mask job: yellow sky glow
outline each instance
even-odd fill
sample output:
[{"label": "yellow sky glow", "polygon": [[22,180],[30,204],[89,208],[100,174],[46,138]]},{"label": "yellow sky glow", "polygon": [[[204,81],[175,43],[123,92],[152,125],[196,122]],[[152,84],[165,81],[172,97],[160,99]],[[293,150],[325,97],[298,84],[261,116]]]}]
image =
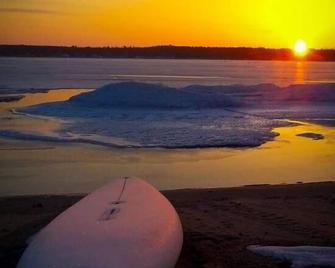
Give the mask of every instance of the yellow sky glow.
[{"label": "yellow sky glow", "polygon": [[121,46],[125,45],[144,46],[166,44],[200,46],[245,46],[278,48],[287,47],[292,48],[298,39],[304,40],[310,48],[335,48],[335,21],[333,15],[335,8],[335,0],[249,0],[212,0],[208,1],[200,0],[168,0],[164,1],[152,0],[79,0],[75,1],[63,0],[0,0],[0,44],[38,44],[61,45],[96,46]]}]

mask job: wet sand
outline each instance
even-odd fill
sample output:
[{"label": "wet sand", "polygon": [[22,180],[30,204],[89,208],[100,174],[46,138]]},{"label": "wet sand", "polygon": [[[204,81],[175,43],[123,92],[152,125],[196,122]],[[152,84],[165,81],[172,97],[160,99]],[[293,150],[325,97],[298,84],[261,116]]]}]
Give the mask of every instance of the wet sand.
[{"label": "wet sand", "polygon": [[[191,189],[182,190],[162,191],[165,196],[172,202],[180,216],[184,231],[184,246],[177,267],[182,268],[211,267],[244,268],[253,267],[289,267],[289,265],[269,258],[260,257],[246,250],[246,246],[251,244],[291,246],[296,245],[306,245],[335,246],[335,182],[327,182],[323,183],[315,183],[271,186],[265,185],[230,188],[204,189],[195,190]],[[29,196],[0,198],[0,259],[1,267],[14,267],[25,247],[25,240],[44,226],[65,209],[80,199],[83,195],[61,196]]]}]

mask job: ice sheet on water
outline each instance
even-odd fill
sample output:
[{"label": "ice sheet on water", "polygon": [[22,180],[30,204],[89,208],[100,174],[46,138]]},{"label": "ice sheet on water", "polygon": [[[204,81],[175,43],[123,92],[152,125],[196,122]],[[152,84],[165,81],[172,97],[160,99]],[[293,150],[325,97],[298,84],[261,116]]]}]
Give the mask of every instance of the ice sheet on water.
[{"label": "ice sheet on water", "polygon": [[335,267],[335,247],[328,247],[306,246],[289,247],[271,246],[262,246],[254,245],[247,248],[253,252],[264,256],[268,256],[291,262],[291,268],[301,268],[310,266],[327,267]]},{"label": "ice sheet on water", "polygon": [[104,142],[108,141],[108,137],[125,141],[145,147],[183,148],[188,147],[257,146],[274,137],[275,133],[271,132],[274,127],[288,124],[274,119],[279,118],[302,119],[306,114],[310,117],[315,115],[322,118],[325,114],[329,117],[335,117],[333,106],[335,99],[335,84],[290,86],[286,88],[280,88],[274,85],[263,84],[256,86],[190,86],[178,89],[160,85],[130,82],[116,84],[110,84],[91,92],[85,93],[72,97],[69,101],[44,104],[22,109],[27,113],[71,119],[71,123],[65,124],[59,134],[70,133],[76,136],[103,138]]},{"label": "ice sheet on water", "polygon": [[29,113],[41,114],[49,116],[55,116],[71,119],[69,123],[63,125],[62,133],[69,133],[77,137],[81,136],[86,139],[94,136],[100,140],[103,136],[106,143],[106,137],[111,137],[128,141],[128,145],[135,144],[145,147],[163,147],[170,148],[203,147],[218,147],[227,146],[232,147],[257,146],[274,137],[276,134],[271,132],[273,127],[286,124],[286,123],[274,120],[269,120],[264,118],[244,115],[220,109],[193,110],[185,109],[164,110],[136,109],[110,109],[105,107],[95,108],[88,108],[81,106],[74,106],[70,103],[55,103],[52,105],[37,106],[29,109]]}]

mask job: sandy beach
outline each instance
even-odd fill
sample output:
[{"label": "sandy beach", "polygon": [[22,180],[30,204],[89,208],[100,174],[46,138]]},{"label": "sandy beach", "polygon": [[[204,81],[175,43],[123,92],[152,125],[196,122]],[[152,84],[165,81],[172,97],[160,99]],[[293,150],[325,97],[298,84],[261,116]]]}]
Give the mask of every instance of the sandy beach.
[{"label": "sandy beach", "polygon": [[[230,267],[234,268],[247,267],[289,267],[289,264],[258,256],[246,250],[246,246],[255,244],[291,246],[300,245],[335,246],[335,201],[333,193],[335,192],[335,182],[318,183],[246,186],[233,188],[201,189],[192,189],[165,191],[163,193],[175,207],[180,216],[184,231],[184,245],[177,267]],[[0,262],[3,267],[14,267],[25,247],[25,241],[60,213],[84,196],[82,195],[51,196],[28,196],[0,198]]]}]

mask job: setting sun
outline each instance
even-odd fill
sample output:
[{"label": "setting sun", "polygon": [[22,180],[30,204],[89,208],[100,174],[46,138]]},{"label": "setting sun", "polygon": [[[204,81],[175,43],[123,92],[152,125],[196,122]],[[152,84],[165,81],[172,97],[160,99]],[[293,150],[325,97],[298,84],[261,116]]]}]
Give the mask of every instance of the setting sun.
[{"label": "setting sun", "polygon": [[296,55],[302,57],[300,56],[305,56],[307,54],[308,50],[306,42],[302,40],[297,40],[294,47],[294,51]]}]

